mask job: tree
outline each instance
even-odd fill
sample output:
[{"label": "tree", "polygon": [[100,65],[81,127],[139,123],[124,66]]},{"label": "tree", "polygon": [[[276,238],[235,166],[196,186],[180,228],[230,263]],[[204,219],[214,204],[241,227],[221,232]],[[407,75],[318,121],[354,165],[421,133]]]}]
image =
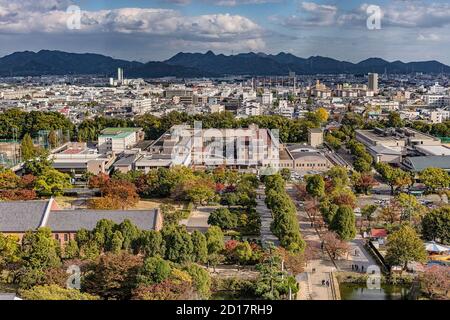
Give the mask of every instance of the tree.
[{"label": "tree", "polygon": [[111,180],[106,183],[106,185],[101,189],[105,197],[109,197],[113,199],[117,199],[119,202],[123,210],[136,206],[139,201],[139,197],[137,193],[136,186],[128,181],[122,180]]},{"label": "tree", "polygon": [[34,232],[29,231],[23,236],[22,243],[22,258],[24,262],[24,266],[29,269],[37,269],[41,270],[52,267],[58,267],[61,263],[61,261],[58,253],[59,249],[56,240],[53,239],[50,228],[43,227]]},{"label": "tree", "polygon": [[219,254],[224,248],[224,236],[221,229],[217,226],[213,226],[208,229],[208,230],[205,235],[206,235],[207,245],[209,255],[210,254]]},{"label": "tree", "polygon": [[450,187],[450,177],[448,173],[444,170],[439,168],[430,168],[432,167],[424,169],[419,175],[419,178],[424,185],[432,192],[435,193]]},{"label": "tree", "polygon": [[387,247],[386,261],[391,266],[400,266],[404,269],[406,269],[408,263],[413,261],[426,262],[427,258],[427,254],[423,243],[414,229],[408,225],[402,225],[399,229],[388,236],[386,248]]},{"label": "tree", "polygon": [[21,147],[22,159],[25,161],[27,161],[35,157],[36,153],[36,149],[34,146],[31,136],[28,133],[24,135],[24,136],[21,143]]},{"label": "tree", "polygon": [[446,206],[431,211],[426,213],[422,221],[422,231],[423,237],[427,240],[435,241],[435,240],[439,241],[444,244],[450,244],[450,206]]},{"label": "tree", "polygon": [[424,272],[420,274],[419,279],[423,293],[424,291],[428,297],[434,300],[448,300],[450,297],[450,269],[445,266],[439,266],[435,265],[430,267],[426,268]]},{"label": "tree", "polygon": [[401,220],[401,211],[399,206],[397,202],[395,201],[391,201],[388,206],[382,208],[380,213],[378,217],[378,219],[387,223],[392,224],[399,223]]},{"label": "tree", "polygon": [[140,269],[137,275],[137,281],[138,285],[150,285],[162,282],[170,277],[172,270],[172,268],[168,262],[159,257],[149,257],[144,260],[143,266]]},{"label": "tree", "polygon": [[286,168],[284,168],[280,170],[280,174],[285,181],[290,181],[291,177],[291,173],[290,169]]},{"label": "tree", "polygon": [[377,164],[376,168],[384,180],[391,188],[391,194],[394,195],[394,188],[397,188],[397,190],[404,188],[413,184],[413,181],[409,173],[399,168],[393,168],[388,164],[381,162]]},{"label": "tree", "polygon": [[372,219],[374,214],[378,208],[376,205],[369,205],[371,204],[364,206],[361,211],[361,215],[369,222],[369,228],[371,225]]},{"label": "tree", "polygon": [[315,113],[317,118],[320,122],[322,124],[326,123],[328,121],[329,115],[328,111],[324,108],[318,108]]},{"label": "tree", "polygon": [[335,166],[328,170],[325,174],[325,175],[331,182],[334,190],[339,189],[345,188],[348,184],[349,182],[348,171],[346,168],[339,166]]},{"label": "tree", "polygon": [[362,193],[367,195],[370,194],[370,193],[374,186],[378,185],[378,183],[371,173],[365,173],[353,172],[352,176],[353,186],[356,192],[358,193]]},{"label": "tree", "polygon": [[237,225],[237,216],[231,212],[226,208],[218,208],[211,213],[208,219],[208,224],[220,227],[221,229],[226,230],[232,229],[236,227]]},{"label": "tree", "polygon": [[191,277],[195,288],[201,299],[207,299],[210,297],[211,293],[210,289],[211,285],[211,278],[208,271],[196,264],[191,263],[187,265],[184,269]]},{"label": "tree", "polygon": [[101,193],[103,191],[106,186],[109,181],[110,181],[110,177],[106,174],[102,173],[99,174],[94,176],[89,177],[88,185],[90,189],[99,188],[100,190]]},{"label": "tree", "polygon": [[148,231],[142,231],[138,241],[137,242],[137,251],[143,254],[148,257],[154,257],[158,256],[163,257],[165,251],[163,238],[161,233],[157,231],[152,230]]},{"label": "tree", "polygon": [[118,253],[122,250],[123,242],[124,242],[124,238],[122,234],[119,230],[116,230],[113,234],[112,236],[111,243],[110,251],[117,254]]},{"label": "tree", "polygon": [[330,224],[330,229],[336,232],[342,240],[352,240],[356,235],[355,217],[353,209],[349,206],[340,206],[333,218],[331,225]]},{"label": "tree", "polygon": [[331,134],[326,134],[325,136],[325,140],[328,145],[332,147],[336,151],[340,149],[342,145],[342,141],[336,137]]},{"label": "tree", "polygon": [[322,237],[323,242],[325,247],[333,258],[335,260],[338,256],[342,257],[348,253],[350,248],[347,242],[340,239],[336,233],[334,232],[326,232]]},{"label": "tree", "polygon": [[405,126],[405,124],[403,120],[401,118],[400,113],[396,112],[390,112],[388,117],[388,121],[387,123],[388,127],[395,128],[401,128]]},{"label": "tree", "polygon": [[65,189],[71,189],[70,176],[60,172],[55,169],[51,168],[46,168],[42,173],[37,179],[35,183],[35,189],[39,195],[46,196],[57,196],[62,194]]},{"label": "tree", "polygon": [[79,257],[79,250],[77,242],[74,240],[70,240],[64,245],[63,256],[61,256],[65,259],[74,259]]},{"label": "tree", "polygon": [[207,262],[208,252],[207,241],[205,235],[200,232],[201,231],[195,230],[194,231],[191,235],[192,242],[194,250],[193,253],[193,261],[199,263],[205,263]]},{"label": "tree", "polygon": [[20,261],[21,257],[20,256],[20,249],[19,240],[16,236],[4,235],[0,232],[0,274],[3,269],[8,267],[9,265],[14,264]]},{"label": "tree", "polygon": [[357,157],[353,164],[353,165],[355,169],[357,172],[366,173],[370,171],[371,169],[371,162],[369,162],[365,159],[361,157]]},{"label": "tree", "polygon": [[48,136],[48,141],[52,149],[57,147],[58,145],[58,137],[55,131],[53,130],[51,130]]},{"label": "tree", "polygon": [[130,299],[132,295],[132,291],[135,287],[137,274],[142,264],[142,258],[136,255],[132,255],[122,250],[119,254],[109,253],[100,256],[97,260],[87,271],[84,279],[81,283],[83,291],[103,298],[108,300],[113,299],[123,300]]},{"label": "tree", "polygon": [[412,222],[412,218],[419,220],[423,216],[426,211],[426,209],[417,199],[414,195],[410,195],[403,193],[401,193],[396,196],[395,200],[399,207],[401,211],[401,218],[400,216],[401,221],[408,221]]},{"label": "tree", "polygon": [[314,175],[310,176],[306,176],[306,182],[307,183],[306,188],[307,191],[311,196],[320,198],[324,196],[325,194],[325,183],[322,176],[318,175]]},{"label": "tree", "polygon": [[188,262],[192,260],[192,254],[194,250],[192,242],[191,235],[187,232],[185,228],[180,226],[169,226],[163,229],[163,236],[165,247],[165,259],[178,263]]},{"label": "tree", "polygon": [[36,286],[28,290],[24,290],[19,293],[21,297],[26,300],[98,300],[99,297],[85,293],[80,292],[79,290],[73,289],[69,289],[63,288],[57,285],[47,285],[43,286]]}]

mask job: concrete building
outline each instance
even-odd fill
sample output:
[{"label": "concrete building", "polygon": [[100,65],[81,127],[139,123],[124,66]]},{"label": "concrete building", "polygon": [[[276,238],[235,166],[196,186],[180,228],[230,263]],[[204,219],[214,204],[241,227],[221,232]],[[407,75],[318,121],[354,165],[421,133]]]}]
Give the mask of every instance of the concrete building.
[{"label": "concrete building", "polygon": [[324,137],[323,130],[319,128],[312,128],[308,129],[308,144],[315,148],[319,146],[323,145],[324,139]]},{"label": "concrete building", "polygon": [[106,153],[110,152],[119,153],[124,151],[130,149],[139,142],[143,140],[145,135],[142,128],[107,128],[102,131],[98,138],[98,149],[100,153]]},{"label": "concrete building", "polygon": [[378,74],[376,73],[369,73],[368,76],[368,90],[377,93],[378,91]]}]

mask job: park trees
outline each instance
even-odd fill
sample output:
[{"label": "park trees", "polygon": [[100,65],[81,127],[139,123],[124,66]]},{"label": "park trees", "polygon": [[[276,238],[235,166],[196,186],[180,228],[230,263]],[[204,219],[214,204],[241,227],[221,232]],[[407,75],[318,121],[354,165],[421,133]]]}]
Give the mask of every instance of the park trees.
[{"label": "park trees", "polygon": [[319,175],[312,175],[306,177],[306,189],[309,194],[314,197],[320,198],[324,196],[325,194],[325,183],[323,177]]},{"label": "park trees", "polygon": [[448,173],[444,170],[439,168],[434,168],[430,167],[425,169],[421,172],[420,171],[419,177],[421,181],[428,189],[430,191],[434,193],[439,192],[445,189],[450,187],[450,177]]},{"label": "park trees", "polygon": [[406,269],[408,263],[414,261],[425,262],[427,258],[427,254],[423,243],[414,229],[408,225],[402,225],[399,229],[388,236],[386,260],[390,266],[400,266],[404,269]]},{"label": "park trees", "polygon": [[323,242],[324,246],[328,251],[333,258],[334,259],[345,256],[349,251],[350,248],[347,242],[343,240],[334,232],[328,231],[322,237]]},{"label": "park trees", "polygon": [[227,230],[235,228],[237,225],[237,216],[231,212],[230,211],[229,209],[225,208],[218,208],[211,213],[208,219],[208,224],[217,226],[221,228],[223,230]]},{"label": "park trees", "polygon": [[445,266],[439,266],[435,265],[425,269],[425,272],[421,273],[419,279],[422,291],[431,299],[436,300],[448,300],[450,297],[450,269]]},{"label": "park trees", "polygon": [[142,258],[123,251],[117,254],[110,252],[100,256],[86,271],[86,274],[82,283],[82,290],[93,295],[99,296],[106,300],[115,299],[121,300],[130,299],[136,284],[136,279],[139,269],[142,264]]},{"label": "park trees", "polygon": [[417,221],[423,216],[426,211],[426,209],[417,199],[414,195],[410,195],[405,193],[401,193],[396,196],[395,200],[399,207],[401,212],[400,217],[400,221],[408,221],[412,222],[413,219]]},{"label": "park trees", "polygon": [[102,185],[101,192],[104,195],[100,198],[94,199],[89,200],[88,206],[93,209],[100,209],[107,210],[122,209],[124,210],[136,206],[139,201],[139,195],[137,194],[136,187],[133,183],[123,180],[107,180],[103,178],[99,178],[103,181],[97,181]]},{"label": "park trees", "polygon": [[366,173],[353,172],[352,174],[352,178],[353,186],[355,190],[356,193],[360,193],[368,195],[372,190],[374,186],[378,185],[378,183],[372,174],[366,172]]},{"label": "park trees", "polygon": [[391,194],[393,195],[395,190],[401,190],[413,184],[413,179],[409,173],[399,168],[392,168],[389,164],[381,162],[377,164],[376,169],[386,183],[390,186],[391,190]]},{"label": "park trees", "polygon": [[28,133],[24,135],[24,136],[21,143],[21,148],[22,158],[25,162],[26,161],[30,160],[36,156],[36,149],[31,137]]},{"label": "park trees", "polygon": [[208,252],[207,240],[204,234],[197,230],[194,230],[194,231],[191,235],[192,242],[194,250],[192,255],[192,259],[194,262],[201,263],[205,263],[207,262]]},{"label": "park trees", "polygon": [[71,289],[63,288],[57,285],[53,284],[53,285],[36,286],[30,289],[21,291],[20,294],[21,297],[26,300],[73,300],[97,300],[100,298],[98,297],[87,293],[83,293],[75,289]]},{"label": "park trees", "polygon": [[339,207],[339,208],[334,216],[330,226],[330,229],[334,231],[338,234],[341,239],[346,240],[352,240],[356,234],[355,217],[353,209],[350,206],[344,205]]},{"label": "park trees", "polygon": [[65,189],[70,189],[71,187],[70,176],[64,173],[62,173],[55,169],[51,168],[46,168],[37,178],[35,182],[35,189],[38,194],[42,196],[54,196],[61,195]]},{"label": "park trees", "polygon": [[160,257],[147,257],[144,261],[143,265],[140,268],[137,274],[136,280],[138,285],[150,285],[161,282],[169,278],[172,272],[172,268],[169,262],[165,260]]},{"label": "park trees", "polygon": [[422,221],[422,232],[423,236],[426,240],[439,241],[444,244],[450,244],[450,206],[446,206],[427,212]]},{"label": "park trees", "polygon": [[11,264],[15,264],[19,262],[21,258],[20,255],[20,250],[19,239],[16,237],[8,235],[4,235],[0,232],[0,273]]},{"label": "park trees", "polygon": [[373,217],[374,214],[378,208],[377,206],[372,204],[368,204],[362,208],[361,213],[362,217],[365,219],[369,222],[369,226],[370,228],[371,224]]},{"label": "park trees", "polygon": [[163,229],[162,233],[165,246],[165,259],[169,260],[174,262],[181,263],[187,262],[192,260],[193,246],[191,236],[184,227],[178,226],[169,226]]}]

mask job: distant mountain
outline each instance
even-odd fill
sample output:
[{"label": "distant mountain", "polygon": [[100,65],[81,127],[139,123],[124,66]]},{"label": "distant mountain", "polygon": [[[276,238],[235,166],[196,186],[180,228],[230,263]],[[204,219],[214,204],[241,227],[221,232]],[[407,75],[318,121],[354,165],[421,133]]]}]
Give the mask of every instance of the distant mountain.
[{"label": "distant mountain", "polygon": [[83,54],[70,53],[59,51],[42,50],[38,52],[17,52],[0,58],[0,76],[26,76],[84,74],[102,74],[108,76],[114,76],[118,67],[123,68],[126,77],[134,77],[151,78],[171,76],[176,77],[208,77],[228,75],[285,75],[292,71],[298,74],[365,74],[371,72],[382,73],[386,72],[391,73],[404,74],[413,72],[434,73],[450,73],[450,67],[437,61],[412,62],[406,63],[399,61],[389,62],[379,58],[370,58],[358,63],[353,63],[320,56],[305,58],[298,57],[292,54],[282,52],[276,55],[261,53],[244,53],[228,56],[221,54],[216,55],[211,51],[204,53],[179,53],[165,61],[159,62],[152,61],[145,63],[115,59],[104,55],[87,53]]},{"label": "distant mountain", "polygon": [[188,66],[194,67],[202,71],[212,72],[218,74],[251,75],[284,75],[291,71],[301,74],[334,74],[347,73],[351,74],[372,72],[383,73],[385,72],[402,74],[414,72],[433,73],[450,73],[450,67],[441,63],[436,61],[416,62],[404,63],[400,61],[389,62],[379,58],[370,58],[355,64],[353,63],[320,56],[315,56],[307,58],[301,58],[289,53],[282,52],[276,55],[268,55],[261,53],[251,53],[226,56],[222,54],[216,55],[209,50],[206,54],[196,53],[180,53],[165,61],[168,64],[187,67]]},{"label": "distant mountain", "polygon": [[79,54],[56,51],[42,50],[36,53],[28,51],[22,52],[17,52],[7,56],[0,58],[0,75],[5,76],[24,76],[47,75],[84,74],[104,74],[111,75],[120,67],[125,69],[136,68],[143,64],[139,62],[131,62],[123,60],[114,59],[103,55],[86,53],[87,54]]}]

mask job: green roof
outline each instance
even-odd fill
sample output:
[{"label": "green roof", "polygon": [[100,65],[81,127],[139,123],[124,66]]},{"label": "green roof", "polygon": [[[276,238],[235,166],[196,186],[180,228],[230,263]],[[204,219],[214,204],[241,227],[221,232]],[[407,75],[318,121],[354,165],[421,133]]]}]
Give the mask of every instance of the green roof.
[{"label": "green roof", "polygon": [[117,135],[117,134],[126,132],[128,133],[133,132],[137,132],[142,130],[142,128],[130,127],[118,127],[114,128],[113,127],[109,128],[106,128],[103,130],[101,132],[102,135]]}]

